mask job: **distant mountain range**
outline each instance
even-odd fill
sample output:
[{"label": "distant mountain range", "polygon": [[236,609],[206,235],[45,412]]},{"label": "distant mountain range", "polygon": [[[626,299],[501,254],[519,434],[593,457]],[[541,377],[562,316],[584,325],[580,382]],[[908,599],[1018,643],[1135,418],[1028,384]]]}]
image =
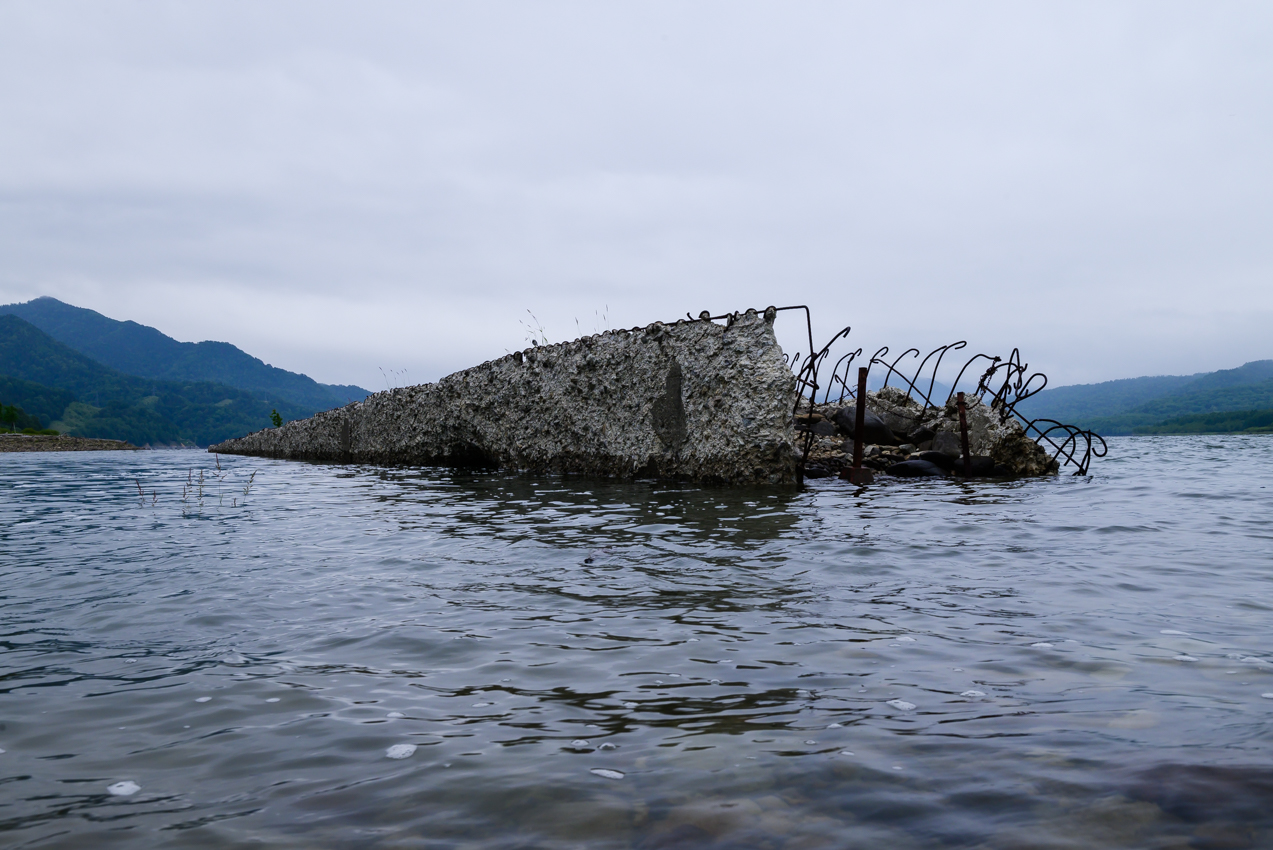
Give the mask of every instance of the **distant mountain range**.
[{"label": "distant mountain range", "polygon": [[1020,404],[1017,409],[1026,417],[1051,419],[1091,429],[1105,436],[1136,434],[1263,432],[1270,431],[1268,418],[1273,415],[1273,360],[1252,361],[1238,368],[1184,376],[1162,376],[1125,379],[1095,384],[1067,386],[1046,390]]},{"label": "distant mountain range", "polygon": [[98,362],[128,375],[168,381],[212,381],[318,410],[340,406],[365,398],[370,392],[355,386],[323,385],[306,376],[270,366],[228,343],[208,341],[196,343],[180,342],[153,328],[130,321],[118,321],[91,310],[67,304],[50,297],[42,297],[23,303],[0,306],[0,315],[15,315],[62,343]]},{"label": "distant mountain range", "polygon": [[[370,392],[357,386],[323,385],[304,375],[275,368],[225,342],[184,343],[133,321],[120,321],[46,297],[24,303],[0,306],[0,405],[21,409],[24,425],[38,419],[38,424],[78,436],[124,439],[139,445],[189,444],[207,445],[267,427],[274,409],[285,419],[294,419],[365,398]],[[1048,389],[1020,404],[1019,411],[1030,418],[1047,418],[1092,429],[1103,435],[1192,433],[1273,432],[1273,360],[1261,360],[1233,369],[1183,376],[1144,377]],[[933,395],[941,398],[947,389],[938,385]]]},{"label": "distant mountain range", "polygon": [[0,403],[16,406],[45,425],[73,435],[124,439],[139,445],[185,444],[206,445],[268,427],[273,409],[285,419],[305,418],[316,412],[365,398],[370,392],[358,387],[319,384],[307,376],[272,367],[225,342],[182,343],[135,322],[123,322],[49,298],[40,298],[28,303],[0,306]]}]

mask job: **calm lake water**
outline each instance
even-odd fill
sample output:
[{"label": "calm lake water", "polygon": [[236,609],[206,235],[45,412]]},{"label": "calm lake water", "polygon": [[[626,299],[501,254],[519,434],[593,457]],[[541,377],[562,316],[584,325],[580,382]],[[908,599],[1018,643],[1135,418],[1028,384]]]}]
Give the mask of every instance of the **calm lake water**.
[{"label": "calm lake water", "polygon": [[797,490],[745,490],[221,458],[194,452],[0,455],[0,844],[12,848],[208,847],[317,848],[1232,848],[1273,846],[1273,489],[1273,437],[1119,438],[1089,476],[988,484],[899,479],[861,490],[831,479]]}]

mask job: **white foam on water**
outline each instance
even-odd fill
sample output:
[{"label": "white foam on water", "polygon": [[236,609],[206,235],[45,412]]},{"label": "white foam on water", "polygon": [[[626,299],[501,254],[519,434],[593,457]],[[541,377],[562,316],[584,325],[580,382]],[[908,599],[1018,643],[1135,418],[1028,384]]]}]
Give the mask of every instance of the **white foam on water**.
[{"label": "white foam on water", "polygon": [[964,668],[954,667],[956,668],[952,668],[954,672],[964,672]]},{"label": "white foam on water", "polygon": [[601,768],[594,768],[589,771],[590,773],[603,778],[614,780],[620,780],[625,778],[625,774],[621,772],[613,770]]},{"label": "white foam on water", "polygon": [[625,708],[632,709],[637,708],[637,703],[631,702],[625,702],[622,704]]},{"label": "white foam on water", "polygon": [[617,749],[617,745],[607,742],[599,745],[598,750],[612,750]]},{"label": "white foam on water", "polygon": [[686,640],[688,641],[686,642],[699,642],[699,638],[690,638]]},{"label": "white foam on water", "polygon": [[392,719],[400,719],[405,717],[405,713],[394,711],[386,713],[386,717]]},{"label": "white foam on water", "polygon": [[489,707],[493,705],[493,703],[485,702],[472,703],[472,707]]},{"label": "white foam on water", "polygon": [[907,701],[899,699],[895,699],[893,700],[889,700],[886,704],[903,711],[908,711],[916,709],[916,705]]},{"label": "white foam on water", "polygon": [[843,728],[841,723],[832,723],[827,726],[828,729]]},{"label": "white foam on water", "polygon": [[[1260,697],[1267,699],[1273,699],[1273,693],[1263,693]],[[4,750],[0,750],[1,753]]]},{"label": "white foam on water", "polygon": [[415,753],[417,746],[413,744],[396,744],[387,748],[385,755],[391,759],[407,759]]},{"label": "white foam on water", "polygon": [[916,642],[916,638],[908,636],[903,636],[898,638],[899,641],[906,642]]},{"label": "white foam on water", "polygon": [[1198,660],[1197,658],[1187,655],[1178,655],[1174,656],[1174,660],[1182,661],[1187,662],[1194,662]]},{"label": "white foam on water", "polygon": [[136,793],[140,790],[140,786],[136,783],[130,780],[126,780],[110,784],[107,788],[108,793],[115,796],[130,796]]},{"label": "white foam on water", "polygon": [[1053,644],[1045,642],[1039,642],[1031,644],[1031,647],[1036,648],[1054,648]]},{"label": "white foam on water", "polygon": [[273,698],[267,698],[265,701],[268,703],[276,703],[280,701],[280,698],[275,697]]},{"label": "white foam on water", "polygon": [[854,756],[855,754],[851,751],[850,751],[844,750],[846,751],[841,751],[839,754],[843,756]]},{"label": "white foam on water", "polygon": [[588,740],[580,739],[576,739],[571,742],[571,746],[577,748],[583,748],[590,747],[590,743]]},{"label": "white foam on water", "polygon": [[195,698],[195,702],[200,703],[205,703],[210,701],[211,697],[204,696],[204,697]]},{"label": "white foam on water", "polygon": [[961,692],[960,696],[969,697],[981,697],[986,695],[985,692],[973,689],[972,689]]},{"label": "white foam on water", "polygon": [[137,663],[137,659],[125,659],[124,662],[126,664],[133,664]]},{"label": "white foam on water", "polygon": [[1183,631],[1171,629],[1163,629],[1165,630],[1160,630],[1160,634],[1167,635],[1189,636],[1190,633]]},{"label": "white foam on water", "polygon": [[818,741],[814,740],[806,740],[804,743],[807,745],[816,745]]},{"label": "white foam on water", "polygon": [[668,675],[672,678],[680,678],[682,674],[670,674]]},{"label": "white foam on water", "polygon": [[710,684],[718,685],[722,683],[722,680],[718,679],[710,679]]}]

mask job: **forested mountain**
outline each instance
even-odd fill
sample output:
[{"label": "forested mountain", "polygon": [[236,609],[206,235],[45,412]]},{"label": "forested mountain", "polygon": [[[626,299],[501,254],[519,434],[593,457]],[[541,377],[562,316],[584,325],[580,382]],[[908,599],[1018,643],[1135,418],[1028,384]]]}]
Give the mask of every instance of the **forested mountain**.
[{"label": "forested mountain", "polygon": [[1273,360],[1252,361],[1238,368],[1185,376],[1165,376],[1134,378],[1089,385],[1075,385],[1046,390],[1021,404],[1018,409],[1027,417],[1052,419],[1092,429],[1104,435],[1143,433],[1203,433],[1210,424],[1212,433],[1246,429],[1236,427],[1240,417],[1216,417],[1209,414],[1242,412],[1252,423],[1257,421],[1261,411],[1273,410]]},{"label": "forested mountain", "polygon": [[41,297],[28,302],[0,306],[0,313],[17,316],[83,355],[122,373],[145,378],[173,381],[213,382],[252,392],[255,396],[316,410],[328,409],[364,399],[370,392],[355,386],[323,385],[306,376],[270,366],[226,342],[180,342],[153,328],[130,321],[118,321],[91,310],[70,305],[49,297]]},{"label": "forested mountain", "polygon": [[16,316],[0,314],[0,401],[40,417],[43,424],[73,435],[122,439],[137,444],[189,444],[206,445],[268,427],[274,407],[286,419],[303,418],[316,411],[284,400],[265,400],[252,392],[212,382],[154,380],[127,375],[95,361],[65,345]]}]

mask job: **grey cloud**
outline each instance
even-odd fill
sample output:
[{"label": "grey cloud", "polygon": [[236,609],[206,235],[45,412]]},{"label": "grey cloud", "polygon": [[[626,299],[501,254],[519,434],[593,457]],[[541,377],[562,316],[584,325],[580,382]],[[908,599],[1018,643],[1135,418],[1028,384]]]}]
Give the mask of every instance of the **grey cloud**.
[{"label": "grey cloud", "polygon": [[1273,68],[1267,49],[1273,14],[1264,4],[936,4],[134,4],[8,4],[0,23],[0,300],[50,294],[191,339],[220,338],[324,381],[375,384],[384,365],[426,380],[524,345],[527,307],[560,339],[608,305],[612,324],[631,325],[702,310],[808,302],[824,335],[852,323],[863,345],[924,346],[966,337],[977,349],[1023,348],[1028,359],[1064,382],[1227,367],[1265,356],[1272,305],[1269,195]]}]

